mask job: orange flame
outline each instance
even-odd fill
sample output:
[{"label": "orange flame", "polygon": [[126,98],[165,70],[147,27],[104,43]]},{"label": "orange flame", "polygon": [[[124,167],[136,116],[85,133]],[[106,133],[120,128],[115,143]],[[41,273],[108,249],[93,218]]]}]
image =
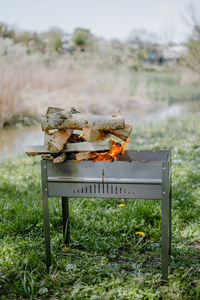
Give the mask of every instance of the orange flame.
[{"label": "orange flame", "polygon": [[91,153],[90,157],[87,159],[85,160],[91,160],[95,162],[96,161],[111,161],[111,162],[115,160],[117,155],[121,153],[122,154],[124,154],[126,149],[127,149],[129,143],[129,139],[128,138],[125,142],[121,143],[123,144],[117,143],[115,139],[112,139],[113,143],[113,145],[111,149],[109,151],[105,152],[100,152],[102,153],[95,152]]}]

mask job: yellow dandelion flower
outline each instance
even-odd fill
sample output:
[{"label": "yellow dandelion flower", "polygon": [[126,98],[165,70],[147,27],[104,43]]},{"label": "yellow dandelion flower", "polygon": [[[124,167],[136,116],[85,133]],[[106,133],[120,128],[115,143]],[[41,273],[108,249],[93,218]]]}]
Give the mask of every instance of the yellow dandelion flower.
[{"label": "yellow dandelion flower", "polygon": [[134,234],[138,235],[142,235],[141,236],[145,237],[145,233],[143,232],[137,232]]},{"label": "yellow dandelion flower", "polygon": [[122,236],[125,237],[126,235],[126,233],[123,233]]},{"label": "yellow dandelion flower", "polygon": [[122,203],[123,204],[119,204],[119,207],[122,207],[126,205]]},{"label": "yellow dandelion flower", "polygon": [[125,199],[123,198],[122,197],[121,201],[125,202]]}]

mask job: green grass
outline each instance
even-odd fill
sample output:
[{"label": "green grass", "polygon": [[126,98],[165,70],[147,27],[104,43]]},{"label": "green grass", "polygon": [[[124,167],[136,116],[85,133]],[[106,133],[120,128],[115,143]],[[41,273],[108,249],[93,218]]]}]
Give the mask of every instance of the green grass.
[{"label": "green grass", "polygon": [[184,70],[180,71],[171,69],[172,70],[164,70],[159,72],[157,71],[153,71],[133,72],[131,77],[130,90],[131,95],[138,94],[138,89],[142,89],[142,96],[145,94],[147,98],[159,100],[163,101],[164,100],[168,102],[169,104],[180,103],[180,104],[185,103],[196,102],[200,100],[200,85],[186,85],[182,83],[182,77],[185,71]]},{"label": "green grass", "polygon": [[[39,158],[29,158],[25,156],[0,163],[0,290],[1,300],[6,299],[135,299],[139,298],[148,299],[200,299],[200,203],[200,145],[199,141],[200,121],[200,115],[190,115],[160,123],[136,128],[132,137],[130,149],[171,149],[173,156],[173,228],[172,252],[169,281],[168,285],[160,286],[160,202],[152,200],[148,201],[144,200],[98,199],[70,199],[71,243],[69,247],[63,246],[61,216],[61,207],[59,199],[50,199],[51,238],[53,258],[53,264],[48,275],[45,270],[45,255],[42,210],[40,190],[40,167]],[[146,234],[145,238],[135,234],[139,230]],[[126,204],[120,207],[121,202]]]}]

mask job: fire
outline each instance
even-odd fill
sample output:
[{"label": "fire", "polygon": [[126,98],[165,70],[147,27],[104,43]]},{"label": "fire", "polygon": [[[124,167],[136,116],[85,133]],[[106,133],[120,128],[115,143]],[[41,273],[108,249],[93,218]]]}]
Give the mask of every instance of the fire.
[{"label": "fire", "polygon": [[111,161],[111,162],[115,160],[117,155],[121,153],[122,154],[124,154],[126,149],[127,149],[129,143],[129,139],[128,139],[124,142],[121,144],[115,141],[117,140],[113,139],[112,138],[113,144],[113,145],[111,149],[109,151],[105,152],[100,152],[102,153],[95,152],[91,153],[90,157],[87,159],[85,160],[91,160],[95,162],[96,161]]}]

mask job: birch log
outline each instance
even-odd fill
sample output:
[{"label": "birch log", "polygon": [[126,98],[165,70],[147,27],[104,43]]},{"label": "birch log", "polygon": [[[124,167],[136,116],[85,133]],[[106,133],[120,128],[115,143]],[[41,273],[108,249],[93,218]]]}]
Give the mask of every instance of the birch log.
[{"label": "birch log", "polygon": [[104,131],[93,129],[95,128],[85,127],[87,128],[83,128],[83,133],[82,135],[83,139],[89,142],[93,142],[102,140],[106,138],[108,138],[109,133],[108,133]]},{"label": "birch log", "polygon": [[126,124],[124,129],[115,130],[111,132],[110,133],[115,136],[116,136],[121,139],[125,141],[127,140],[130,135],[132,131],[132,125]]},{"label": "birch log", "polygon": [[85,127],[94,127],[95,129],[102,130],[110,131],[111,130],[122,129],[125,127],[125,123],[123,117],[119,116],[106,116],[94,115],[84,114],[80,113],[74,109],[70,109],[72,110],[65,110],[54,113],[41,117],[41,121],[42,131],[46,131],[54,129],[76,129],[81,130]]},{"label": "birch log", "polygon": [[66,157],[66,155],[67,154],[63,153],[61,155],[53,159],[53,163],[60,163],[64,161],[65,161]]},{"label": "birch log", "polygon": [[79,152],[74,156],[76,157],[76,161],[86,160],[90,158],[91,156],[91,152]]},{"label": "birch log", "polygon": [[72,129],[60,129],[53,133],[53,134],[48,142],[48,150],[53,153],[54,152],[58,152],[64,148],[64,146],[70,137],[72,135],[73,131]]}]

